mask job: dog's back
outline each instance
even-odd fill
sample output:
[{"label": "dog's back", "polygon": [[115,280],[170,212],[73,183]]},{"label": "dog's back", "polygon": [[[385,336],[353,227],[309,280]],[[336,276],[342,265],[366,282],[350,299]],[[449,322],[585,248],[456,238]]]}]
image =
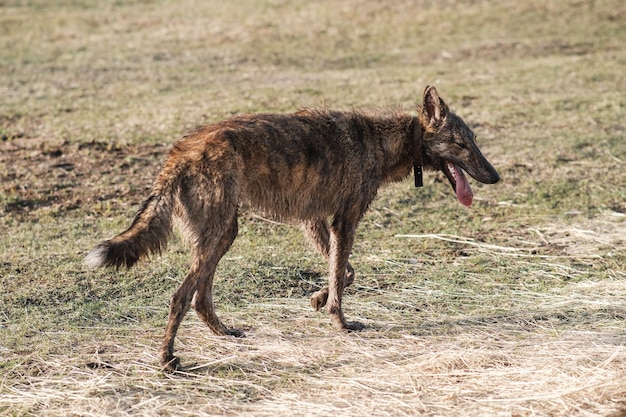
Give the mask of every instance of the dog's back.
[{"label": "dog's back", "polygon": [[[239,116],[216,124],[198,128],[177,143],[172,154],[195,155],[219,164],[224,157],[235,164],[237,175],[233,190],[237,189],[241,200],[276,217],[299,220],[329,216],[335,213],[342,207],[352,204],[359,211],[372,200],[384,179],[389,159],[406,157],[406,175],[410,172],[407,132],[411,119],[410,115],[399,113],[368,115],[364,113],[331,111],[323,109],[307,109],[293,114],[264,114],[249,116]],[[224,169],[214,171],[219,175]]]}]

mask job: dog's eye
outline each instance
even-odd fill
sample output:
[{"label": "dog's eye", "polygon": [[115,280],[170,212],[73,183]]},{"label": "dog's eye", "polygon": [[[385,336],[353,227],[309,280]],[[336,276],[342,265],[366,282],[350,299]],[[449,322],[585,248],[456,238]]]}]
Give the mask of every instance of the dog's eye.
[{"label": "dog's eye", "polygon": [[464,140],[457,140],[456,143],[456,145],[460,147],[461,149],[465,149],[468,148],[468,143]]}]

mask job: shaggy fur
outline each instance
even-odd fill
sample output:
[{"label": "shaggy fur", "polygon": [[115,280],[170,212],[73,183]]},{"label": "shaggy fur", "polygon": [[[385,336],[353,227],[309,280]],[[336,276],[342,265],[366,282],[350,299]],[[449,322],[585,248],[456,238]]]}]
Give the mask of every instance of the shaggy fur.
[{"label": "shaggy fur", "polygon": [[463,170],[482,183],[496,183],[500,177],[478,148],[472,132],[460,118],[450,111],[433,87],[427,87],[417,117],[401,112],[346,112],[323,109],[305,109],[293,114],[266,114],[239,116],[211,125],[198,127],[175,144],[148,197],[129,228],[119,235],[98,245],[85,259],[90,266],[131,266],[151,253],[158,253],[165,247],[172,230],[172,219],[177,218],[192,248],[191,269],[171,300],[169,317],[160,355],[161,364],[170,371],[178,370],[179,360],[173,354],[174,339],[182,319],[191,305],[214,334],[242,336],[242,331],[225,327],[213,311],[213,279],[217,264],[237,236],[237,213],[239,205],[244,203],[277,217],[301,222],[305,233],[314,246],[330,263],[329,285],[312,296],[311,303],[316,310],[326,305],[334,327],[343,330],[362,330],[362,323],[346,321],[341,306],[343,289],[354,281],[354,270],[348,261],[358,223],[383,184],[402,180],[409,175],[418,161],[427,170],[439,170],[445,173],[462,204],[471,205],[472,193]]}]

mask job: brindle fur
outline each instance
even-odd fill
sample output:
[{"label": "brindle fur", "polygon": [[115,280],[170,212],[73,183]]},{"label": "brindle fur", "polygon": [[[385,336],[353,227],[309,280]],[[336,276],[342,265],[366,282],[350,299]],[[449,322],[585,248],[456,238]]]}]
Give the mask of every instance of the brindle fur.
[{"label": "brindle fur", "polygon": [[325,109],[305,109],[293,114],[267,114],[239,116],[214,124],[197,128],[176,143],[156,180],[152,191],[128,229],[119,235],[98,245],[85,259],[92,266],[131,266],[150,253],[160,252],[166,245],[172,229],[172,220],[176,217],[192,249],[191,269],[171,299],[170,311],[160,354],[161,364],[169,371],[179,370],[179,360],[174,355],[174,339],[182,319],[191,305],[214,334],[242,336],[242,331],[227,328],[215,314],[213,303],[213,279],[217,264],[230,247],[238,233],[237,217],[238,207],[244,203],[280,218],[300,221],[306,236],[330,264],[329,284],[311,297],[311,304],[316,310],[326,305],[334,327],[341,330],[362,330],[362,323],[346,321],[341,307],[343,290],[354,281],[354,270],[348,261],[358,223],[383,184],[402,180],[412,172],[415,152],[420,156],[425,169],[441,170],[446,159],[455,162],[476,179],[484,183],[495,183],[500,177],[476,147],[473,133],[459,117],[450,112],[433,87],[427,87],[417,117],[401,112],[334,111]]}]

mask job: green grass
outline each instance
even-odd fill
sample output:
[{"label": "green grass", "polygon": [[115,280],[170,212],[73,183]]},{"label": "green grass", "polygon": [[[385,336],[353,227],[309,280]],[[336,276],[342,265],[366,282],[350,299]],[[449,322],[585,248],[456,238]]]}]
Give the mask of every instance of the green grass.
[{"label": "green grass", "polygon": [[[248,1],[240,3],[209,1],[0,1],[0,374],[0,415],[216,415],[605,415],[625,405],[624,348],[626,237],[626,92],[625,6],[619,1],[378,2],[363,0],[336,2]],[[245,329],[246,339],[213,338],[192,312],[183,323],[176,345],[188,375],[163,375],[156,358],[171,295],[188,269],[188,250],[175,238],[167,252],[128,271],[87,270],[81,258],[99,241],[123,230],[145,196],[171,144],[191,127],[245,112],[276,112],[323,104],[338,108],[399,106],[412,112],[426,85],[434,84],[450,106],[474,128],[481,148],[504,179],[494,187],[472,183],[476,198],[471,210],[458,205],[443,175],[426,174],[424,188],[414,189],[411,180],[384,188],[360,226],[351,259],[358,276],[345,299],[346,316],[366,322],[366,331],[349,335],[333,333],[327,315],[310,309],[308,296],[324,284],[327,266],[305,243],[297,226],[272,224],[243,209],[238,239],[220,264],[216,280],[217,311],[226,324]]]}]

